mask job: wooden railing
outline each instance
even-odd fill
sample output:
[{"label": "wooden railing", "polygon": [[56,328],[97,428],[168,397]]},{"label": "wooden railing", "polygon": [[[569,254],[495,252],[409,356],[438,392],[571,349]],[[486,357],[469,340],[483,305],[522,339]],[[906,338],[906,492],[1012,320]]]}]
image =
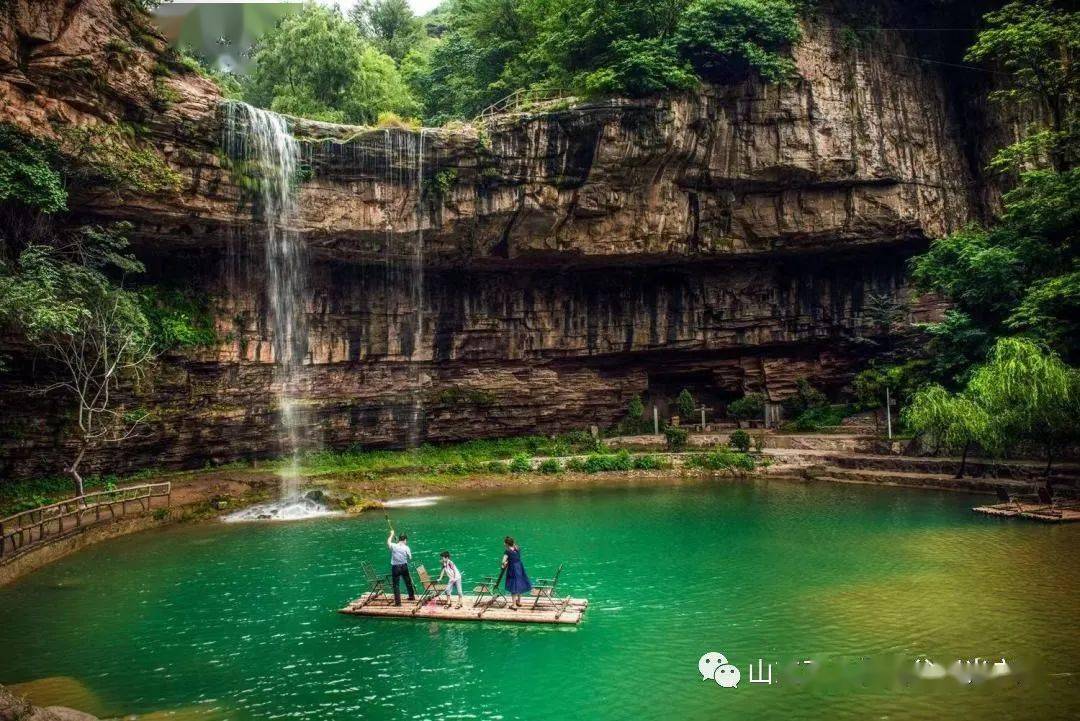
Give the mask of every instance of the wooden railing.
[{"label": "wooden railing", "polygon": [[483,121],[497,115],[524,111],[530,106],[563,99],[572,99],[572,94],[567,90],[558,90],[519,89],[483,109],[474,120]]},{"label": "wooden railing", "polygon": [[48,505],[25,511],[0,520],[0,564],[33,549],[78,532],[103,520],[110,521],[129,514],[129,504],[135,503],[139,512],[149,511],[155,498],[166,498],[164,506],[171,504],[171,482],[136,485],[86,494]]}]

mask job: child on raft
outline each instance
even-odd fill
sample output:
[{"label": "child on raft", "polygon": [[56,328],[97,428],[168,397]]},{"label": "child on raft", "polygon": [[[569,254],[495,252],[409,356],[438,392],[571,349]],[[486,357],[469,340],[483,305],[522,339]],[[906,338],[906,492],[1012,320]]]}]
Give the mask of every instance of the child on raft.
[{"label": "child on raft", "polygon": [[441,560],[442,568],[437,581],[441,581],[444,575],[448,578],[447,585],[444,591],[446,598],[445,607],[449,608],[451,604],[451,592],[456,588],[458,600],[455,608],[460,609],[463,603],[462,580],[462,576],[459,570],[451,559],[451,554],[447,551],[441,552]]}]

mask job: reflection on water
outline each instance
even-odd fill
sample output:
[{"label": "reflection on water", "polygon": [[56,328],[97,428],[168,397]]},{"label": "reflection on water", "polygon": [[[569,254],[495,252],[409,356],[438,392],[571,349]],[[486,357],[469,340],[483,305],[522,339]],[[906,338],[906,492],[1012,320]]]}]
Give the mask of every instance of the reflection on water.
[{"label": "reflection on water", "polygon": [[[396,528],[408,532],[417,562],[437,569],[439,551],[449,549],[468,583],[498,570],[503,535],[518,537],[530,576],[548,577],[564,562],[563,591],[591,599],[582,625],[561,628],[352,618],[333,612],[361,591],[360,560],[387,565],[383,514],[283,524],[215,524],[171,529],[103,543],[0,590],[0,683],[66,675],[81,684],[112,714],[183,709],[209,719],[265,719],[285,716],[323,719],[500,718],[504,719],[837,718],[1070,718],[1080,702],[1080,634],[1075,623],[1079,530],[983,518],[969,512],[976,499],[958,494],[769,482],[493,494],[483,499],[448,497],[433,506],[390,510]],[[955,677],[920,678],[914,662],[926,657],[950,671],[956,660],[1008,659],[1010,675],[966,684]],[[733,690],[702,680],[696,662],[707,651],[721,651],[741,669],[743,681]],[[759,659],[775,665],[775,684],[749,684],[747,666]]]}]

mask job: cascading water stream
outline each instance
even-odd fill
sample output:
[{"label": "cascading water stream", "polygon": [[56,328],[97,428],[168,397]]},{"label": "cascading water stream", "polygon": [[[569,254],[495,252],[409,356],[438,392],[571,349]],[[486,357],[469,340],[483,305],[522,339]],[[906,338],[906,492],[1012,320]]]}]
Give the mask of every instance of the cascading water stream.
[{"label": "cascading water stream", "polygon": [[224,149],[233,165],[254,178],[263,224],[267,312],[275,370],[273,383],[280,415],[282,447],[289,461],[282,473],[281,500],[275,503],[258,506],[233,515],[230,519],[241,520],[260,518],[288,519],[303,518],[327,513],[322,506],[301,496],[299,479],[300,425],[300,408],[295,395],[298,375],[307,353],[307,332],[305,306],[307,267],[301,240],[294,226],[296,211],[296,187],[301,149],[282,116],[239,102],[231,101],[224,104]]},{"label": "cascading water stream", "polygon": [[[416,359],[423,340],[424,270],[424,183],[425,137],[426,129],[422,128],[419,133],[416,161],[416,235],[412,261],[412,298],[415,314],[413,326],[412,355]],[[408,435],[408,444],[410,448],[418,448],[420,437],[420,423],[423,407],[422,391],[423,381],[423,373],[418,363],[422,358],[414,362],[414,367],[412,410]]]}]

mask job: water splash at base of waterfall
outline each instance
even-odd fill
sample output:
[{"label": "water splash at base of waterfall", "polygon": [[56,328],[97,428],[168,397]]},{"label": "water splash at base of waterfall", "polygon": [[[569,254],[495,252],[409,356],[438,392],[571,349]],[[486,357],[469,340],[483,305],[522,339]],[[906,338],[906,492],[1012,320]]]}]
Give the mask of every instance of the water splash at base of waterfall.
[{"label": "water splash at base of waterfall", "polygon": [[224,522],[275,521],[292,521],[323,517],[343,515],[340,511],[332,511],[315,501],[305,497],[301,496],[289,499],[283,499],[255,505],[235,512],[224,517]]}]

